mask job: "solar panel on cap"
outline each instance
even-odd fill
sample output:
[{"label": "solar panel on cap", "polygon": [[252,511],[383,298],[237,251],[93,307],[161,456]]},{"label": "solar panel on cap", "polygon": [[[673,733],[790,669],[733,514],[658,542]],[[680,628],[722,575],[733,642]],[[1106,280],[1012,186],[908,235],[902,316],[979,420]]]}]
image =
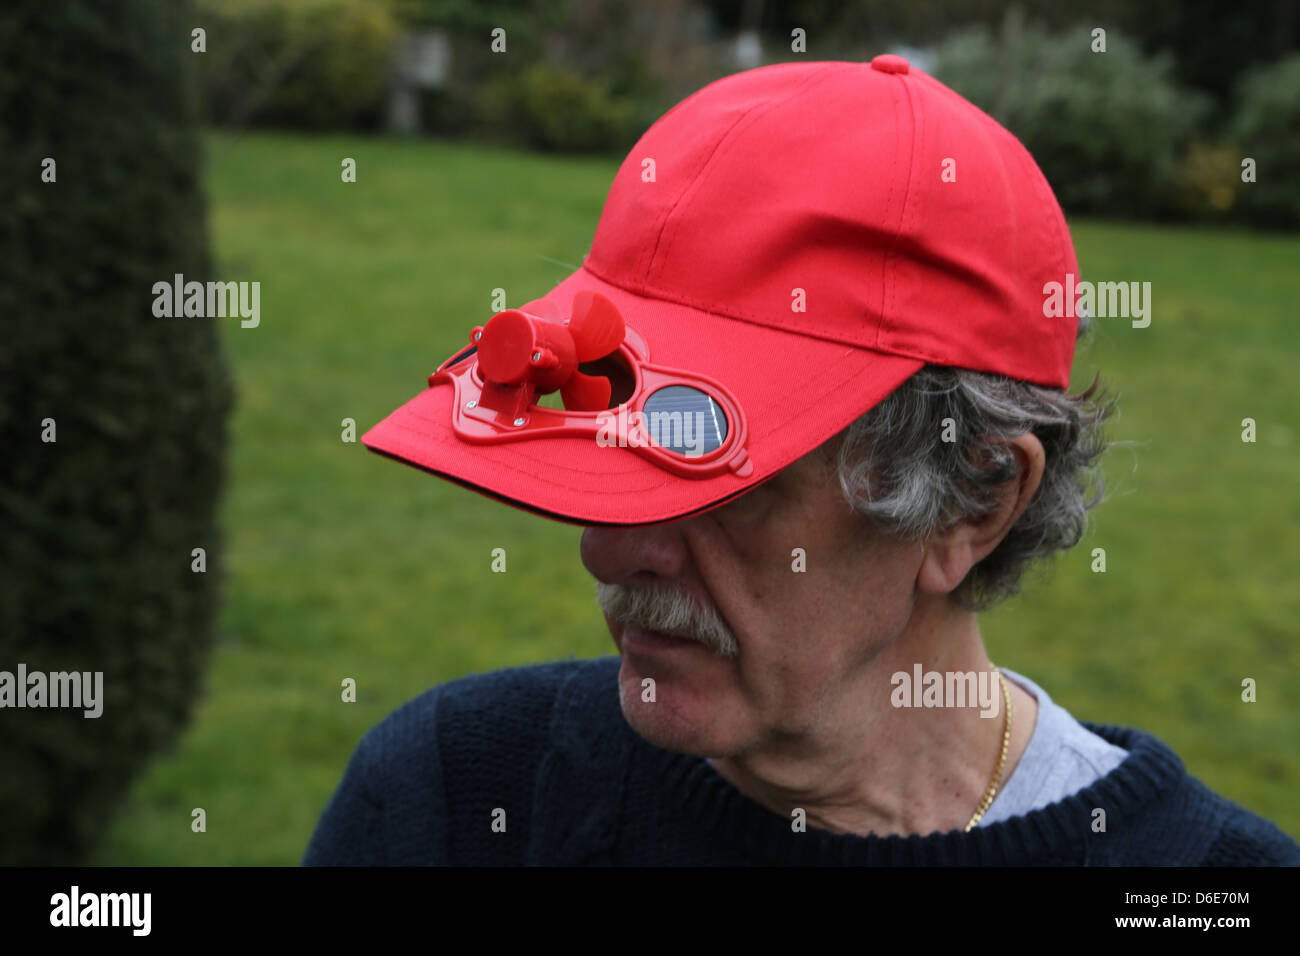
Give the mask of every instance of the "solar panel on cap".
[{"label": "solar panel on cap", "polygon": [[680,454],[698,456],[714,451],[721,446],[727,435],[726,417],[713,399],[704,392],[688,386],[673,385],[661,388],[646,398],[644,408],[647,424],[656,443],[667,449]]}]

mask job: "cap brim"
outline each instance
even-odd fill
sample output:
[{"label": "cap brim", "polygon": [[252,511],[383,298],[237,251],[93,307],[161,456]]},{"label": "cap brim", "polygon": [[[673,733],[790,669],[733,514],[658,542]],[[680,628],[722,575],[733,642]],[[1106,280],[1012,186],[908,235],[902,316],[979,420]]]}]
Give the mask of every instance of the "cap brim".
[{"label": "cap brim", "polygon": [[584,288],[600,292],[616,304],[626,321],[647,342],[650,362],[709,376],[725,385],[739,402],[748,424],[748,452],[754,471],[744,479],[730,473],[704,479],[682,478],[661,468],[630,449],[603,447],[588,438],[556,437],[487,445],[465,443],[454,434],[451,422],[452,387],[441,385],[426,388],[362,436],[365,447],[544,517],[582,525],[630,525],[664,522],[707,511],[758,485],[834,436],[924,366],[924,362],[774,329],[680,304],[631,294],[580,268],[545,296],[567,316],[574,296]]}]

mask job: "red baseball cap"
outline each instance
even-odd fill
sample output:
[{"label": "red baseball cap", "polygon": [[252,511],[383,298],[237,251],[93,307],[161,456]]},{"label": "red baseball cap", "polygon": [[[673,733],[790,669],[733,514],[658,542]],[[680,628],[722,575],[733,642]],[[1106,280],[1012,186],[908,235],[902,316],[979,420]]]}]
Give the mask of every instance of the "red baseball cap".
[{"label": "red baseball cap", "polygon": [[[467,346],[429,378],[429,386],[362,436],[366,447],[546,517],[586,525],[629,525],[668,521],[709,510],[754,487],[849,426],[927,363],[966,368],[1067,389],[1078,319],[1044,316],[1044,286],[1079,270],[1060,204],[1020,141],[982,111],[899,56],[881,55],[869,63],[817,62],[767,66],[723,78],[685,99],[654,124],[629,153],[613,181],[592,245],[581,267],[539,300],[498,313],[467,333]],[[674,411],[701,428],[689,447]],[[565,407],[537,402],[558,389]]]}]

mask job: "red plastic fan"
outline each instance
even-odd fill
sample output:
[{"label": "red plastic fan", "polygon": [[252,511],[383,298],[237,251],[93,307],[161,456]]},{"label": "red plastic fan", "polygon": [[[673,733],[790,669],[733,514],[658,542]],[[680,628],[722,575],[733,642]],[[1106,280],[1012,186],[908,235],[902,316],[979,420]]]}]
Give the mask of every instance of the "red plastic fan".
[{"label": "red plastic fan", "polygon": [[483,327],[474,328],[471,339],[477,347],[478,367],[486,384],[527,389],[529,403],[535,394],[547,394],[559,389],[566,410],[596,411],[608,408],[613,386],[608,377],[585,374],[577,369],[580,363],[598,360],[615,351],[625,338],[625,323],[616,306],[602,294],[584,289],[574,297],[571,317],[565,323],[554,305],[547,300],[537,300],[517,309],[502,310]]}]

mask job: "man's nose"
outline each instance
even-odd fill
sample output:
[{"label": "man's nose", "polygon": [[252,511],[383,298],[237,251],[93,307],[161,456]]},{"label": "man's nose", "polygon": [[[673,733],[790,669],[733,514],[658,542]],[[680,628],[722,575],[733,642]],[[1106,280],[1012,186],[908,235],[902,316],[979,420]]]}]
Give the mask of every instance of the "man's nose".
[{"label": "man's nose", "polygon": [[585,567],[599,581],[612,584],[650,583],[659,578],[679,578],[686,567],[689,555],[682,531],[683,522],[679,520],[662,524],[631,527],[585,527],[580,543],[580,556]]}]

